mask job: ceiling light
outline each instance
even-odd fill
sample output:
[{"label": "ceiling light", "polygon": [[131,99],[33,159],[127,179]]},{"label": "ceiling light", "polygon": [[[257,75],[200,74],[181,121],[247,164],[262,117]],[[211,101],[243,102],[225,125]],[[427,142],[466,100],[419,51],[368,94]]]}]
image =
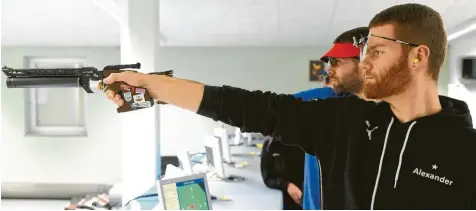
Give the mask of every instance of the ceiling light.
[{"label": "ceiling light", "polygon": [[458,30],[454,30],[454,32],[450,33],[449,34],[447,39],[450,41],[455,40],[455,39],[471,32],[475,30],[476,30],[476,19],[473,19],[466,22],[468,24],[463,25],[459,27],[458,26]]}]

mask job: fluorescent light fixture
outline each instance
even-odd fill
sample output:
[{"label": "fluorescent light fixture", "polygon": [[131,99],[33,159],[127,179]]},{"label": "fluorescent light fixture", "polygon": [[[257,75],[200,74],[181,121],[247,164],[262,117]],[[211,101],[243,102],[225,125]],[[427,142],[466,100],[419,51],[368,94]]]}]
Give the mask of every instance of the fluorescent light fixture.
[{"label": "fluorescent light fixture", "polygon": [[448,41],[451,41],[456,39],[457,38],[476,30],[476,18],[474,18],[466,22],[467,23],[457,28],[459,30],[453,30],[453,32],[448,34]]}]

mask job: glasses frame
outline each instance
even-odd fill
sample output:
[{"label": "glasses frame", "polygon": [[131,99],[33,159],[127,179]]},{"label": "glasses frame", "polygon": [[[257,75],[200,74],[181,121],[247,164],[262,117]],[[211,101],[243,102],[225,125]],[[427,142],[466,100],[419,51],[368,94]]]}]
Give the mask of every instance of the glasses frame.
[{"label": "glasses frame", "polygon": [[400,40],[378,35],[372,34],[367,35],[369,36],[362,36],[362,37],[358,39],[355,37],[353,37],[354,42],[354,46],[360,49],[360,58],[361,62],[365,57],[365,56],[364,52],[366,51],[367,46],[367,42],[370,37],[376,37],[396,42],[401,44],[408,45],[412,47],[417,47],[421,45],[417,44]]},{"label": "glasses frame", "polygon": [[[344,58],[340,58],[328,57],[327,60],[326,64],[327,63],[329,67],[330,67],[334,66],[331,64],[338,59],[342,59]],[[355,59],[359,60],[359,57],[344,57],[347,58]]]}]

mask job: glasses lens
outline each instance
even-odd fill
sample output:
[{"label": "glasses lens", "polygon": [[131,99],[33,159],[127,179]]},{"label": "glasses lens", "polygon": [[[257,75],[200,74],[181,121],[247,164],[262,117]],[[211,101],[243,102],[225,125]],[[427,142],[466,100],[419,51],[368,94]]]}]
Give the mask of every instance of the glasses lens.
[{"label": "glasses lens", "polygon": [[360,48],[360,61],[363,61],[365,58],[367,51],[367,45],[365,44],[364,46]]},{"label": "glasses lens", "polygon": [[331,67],[335,66],[337,64],[337,60],[333,58],[329,58],[328,61],[328,66]]}]

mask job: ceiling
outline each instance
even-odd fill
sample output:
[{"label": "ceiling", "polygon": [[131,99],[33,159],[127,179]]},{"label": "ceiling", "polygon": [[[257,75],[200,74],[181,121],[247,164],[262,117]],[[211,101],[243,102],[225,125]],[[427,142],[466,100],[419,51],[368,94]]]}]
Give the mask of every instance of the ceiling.
[{"label": "ceiling", "polygon": [[[328,45],[338,34],[353,27],[366,26],[371,18],[379,11],[396,4],[411,2],[425,3],[440,12],[444,19],[446,28],[450,31],[468,20],[476,17],[476,1],[472,0],[335,0],[187,0],[160,0],[160,22],[161,34],[164,38],[162,45],[167,46],[309,46]],[[2,46],[119,46],[119,23],[96,5],[93,0],[2,0]]]}]

